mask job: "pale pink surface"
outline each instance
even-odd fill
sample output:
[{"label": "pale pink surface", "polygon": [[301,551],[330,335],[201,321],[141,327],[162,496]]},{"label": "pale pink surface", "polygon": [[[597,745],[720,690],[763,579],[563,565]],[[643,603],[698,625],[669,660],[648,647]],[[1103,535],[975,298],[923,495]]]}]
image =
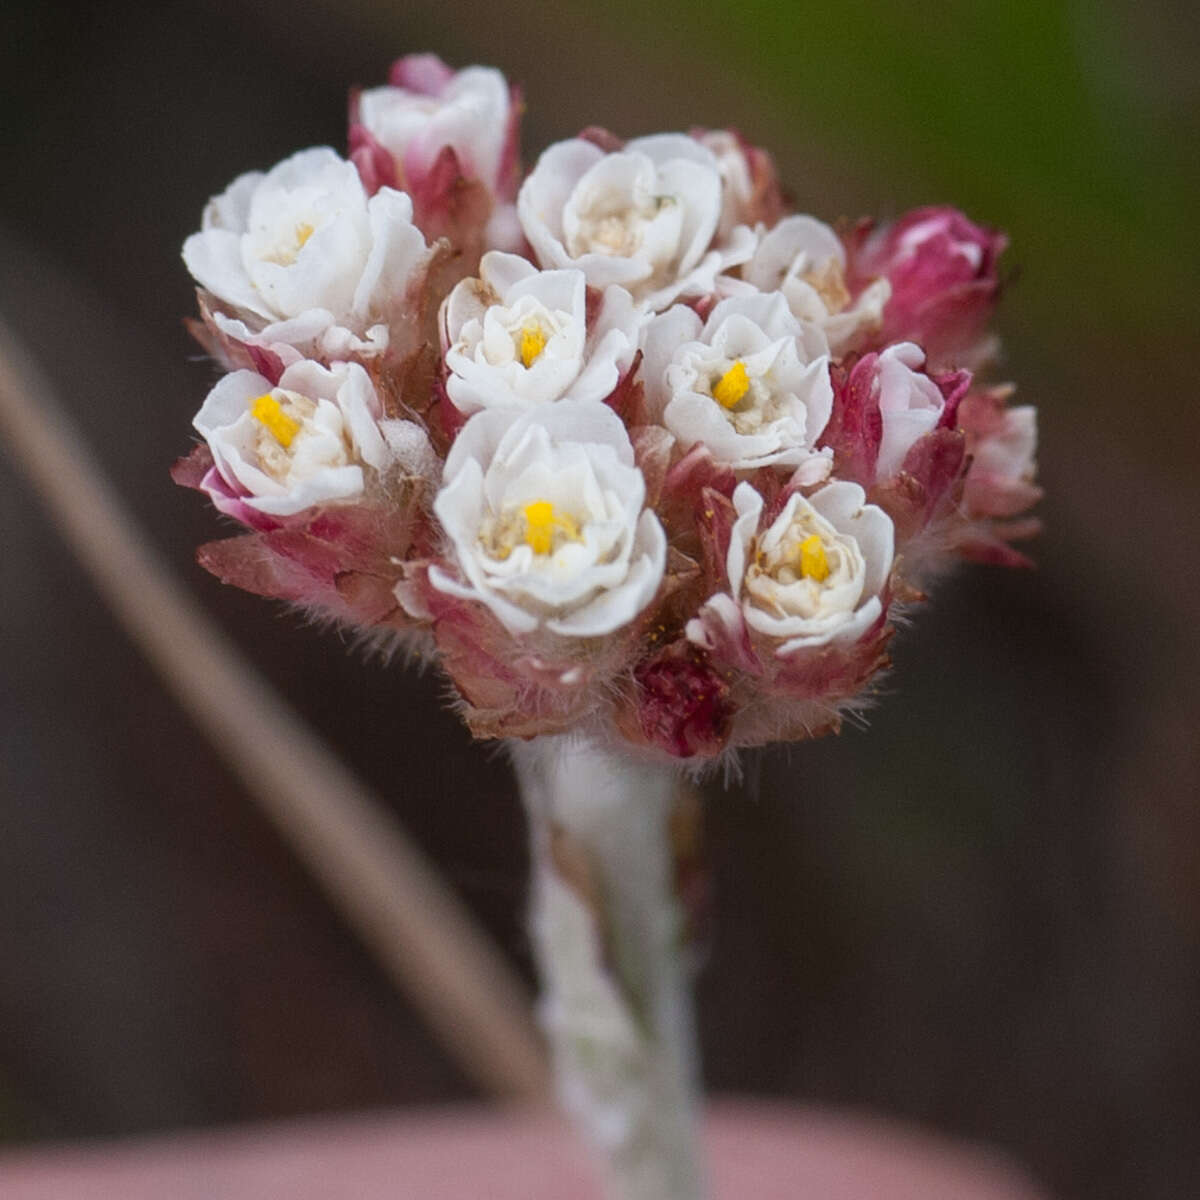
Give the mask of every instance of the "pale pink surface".
[{"label": "pale pink surface", "polygon": [[[0,1155],[0,1196],[10,1200],[400,1200],[600,1200],[589,1157],[554,1118],[466,1109],[410,1116],[384,1115],[336,1120],[317,1120],[117,1144],[58,1147]],[[959,1147],[888,1123],[804,1108],[727,1102],[709,1111],[706,1140],[717,1200],[1048,1200],[1012,1168],[983,1151]]]}]

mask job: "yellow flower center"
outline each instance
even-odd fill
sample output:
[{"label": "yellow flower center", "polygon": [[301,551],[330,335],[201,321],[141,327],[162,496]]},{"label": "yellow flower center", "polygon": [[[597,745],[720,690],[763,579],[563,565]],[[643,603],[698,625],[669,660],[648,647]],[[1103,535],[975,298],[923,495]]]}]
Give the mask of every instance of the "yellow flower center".
[{"label": "yellow flower center", "polygon": [[829,576],[830,569],[826,552],[821,539],[818,535],[814,534],[805,539],[799,546],[800,568],[803,577],[813,579],[817,582],[822,582]]},{"label": "yellow flower center", "polygon": [[712,388],[712,395],[723,408],[732,409],[744,398],[750,387],[750,382],[745,363],[741,360],[737,360],[731,366],[716,382]]},{"label": "yellow flower center", "polygon": [[289,447],[294,438],[302,429],[301,423],[285,413],[280,404],[271,393],[265,393],[251,402],[250,415],[263,426],[285,449]]},{"label": "yellow flower center", "polygon": [[547,336],[539,325],[534,324],[525,326],[521,331],[519,347],[519,355],[523,365],[527,368],[541,355],[547,343]]},{"label": "yellow flower center", "polygon": [[294,232],[297,249],[303,248],[314,232],[314,226],[305,222],[297,225]]},{"label": "yellow flower center", "polygon": [[550,501],[540,500],[525,505],[522,510],[525,523],[524,541],[537,555],[549,555],[555,547],[556,533],[564,536],[567,540],[580,541],[579,525],[569,514],[558,512]]}]

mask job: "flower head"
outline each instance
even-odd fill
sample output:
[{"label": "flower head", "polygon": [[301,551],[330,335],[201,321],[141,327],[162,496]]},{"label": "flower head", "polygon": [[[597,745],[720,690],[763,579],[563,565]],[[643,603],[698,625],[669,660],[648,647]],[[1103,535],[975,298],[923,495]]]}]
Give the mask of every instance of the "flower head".
[{"label": "flower head", "polygon": [[718,226],[718,241],[729,241],[738,226],[756,227],[761,224],[771,228],[784,212],[784,203],[774,162],[768,151],[752,145],[733,129],[694,130],[692,136],[715,154],[723,185],[722,211]]},{"label": "flower head", "polygon": [[875,467],[876,477],[882,479],[892,476],[899,470],[908,451],[917,440],[937,426],[945,409],[945,397],[935,381],[919,369],[924,366],[925,356],[921,348],[910,342],[886,348],[875,362],[877,394],[882,425],[880,443]]},{"label": "flower head", "polygon": [[200,562],[224,581],[298,606],[383,641],[415,633],[436,654],[475,736],[525,738],[589,727],[674,758],[715,760],[728,749],[830,731],[887,664],[893,604],[914,602],[954,556],[1018,566],[1029,561],[1009,544],[1034,532],[1036,415],[1008,403],[1010,388],[976,380],[993,344],[984,327],[998,292],[997,260],[1006,239],[949,208],[922,208],[885,227],[837,225],[790,211],[769,154],[726,128],[621,140],[598,126],[548,148],[522,182],[517,153],[520,95],[492,68],[453,70],[431,54],[396,61],[386,85],[351,94],[349,161],[325,147],[299,152],[265,173],[247,173],[211,201],[183,256],[200,287],[196,336],[231,372],[212,389],[194,422],[204,439],[173,471],[249,530],[201,549]]},{"label": "flower head", "polygon": [[926,368],[924,351],[914,343],[902,343],[862,356],[840,378],[835,393],[834,412],[823,440],[835,450],[835,471],[868,487],[891,480],[914,466],[908,459],[925,445],[934,432],[952,433],[961,399],[972,383],[970,371],[943,372],[931,375]]},{"label": "flower head", "polygon": [[299,152],[266,173],[244,174],[206,206],[201,231],[186,240],[182,254],[191,274],[224,308],[214,316],[219,329],[236,339],[292,348],[285,359],[296,362],[304,350],[325,360],[380,352],[388,347],[390,321],[395,321],[429,257],[425,239],[413,223],[411,198],[385,187],[368,199],[355,167],[326,147]]},{"label": "flower head", "polygon": [[589,321],[586,279],[579,270],[539,271],[521,257],[492,252],[483,257],[479,278],[461,281],[447,299],[443,312],[443,337],[446,345],[447,393],[459,411],[470,413],[492,407],[524,408],[564,399],[601,401],[611,394],[633,362],[642,318],[628,293],[616,285],[606,288]]},{"label": "flower head", "polygon": [[481,180],[492,192],[503,192],[514,165],[509,147],[511,110],[510,89],[502,74],[493,68],[474,66],[455,72],[431,54],[401,58],[392,69],[392,84],[360,92],[357,101],[357,122],[396,160],[396,183],[403,189],[419,192],[446,148],[454,152],[462,178]]},{"label": "flower head", "polygon": [[447,457],[443,486],[434,503],[435,512],[446,532],[458,578],[436,567],[429,574],[434,587],[484,603],[513,634],[528,634],[540,628],[569,637],[599,637],[628,624],[653,598],[664,570],[666,542],[655,514],[643,508],[645,485],[623,425],[609,408],[595,403],[564,401],[517,414],[499,408],[478,413],[464,426]]},{"label": "flower head", "polygon": [[814,483],[828,476],[833,455],[815,446],[831,414],[833,393],[824,338],[815,327],[802,325],[791,313],[781,293],[733,296],[717,304],[704,324],[689,307],[677,306],[655,318],[646,329],[644,379],[648,406],[686,449],[696,444],[706,445],[715,460],[743,471],[776,464],[797,468],[799,482]]},{"label": "flower head", "polygon": [[591,141],[576,139],[558,143],[545,151],[518,193],[518,214],[525,234],[542,267],[579,267],[593,286],[622,285],[649,308],[660,309],[681,296],[711,293],[718,272],[749,257],[754,237],[745,227],[735,231],[727,244],[715,244],[722,208],[722,180],[717,161],[710,149],[684,134],[662,134],[631,140],[621,150],[607,153]]},{"label": "flower head", "polygon": [[[894,547],[892,522],[882,510],[865,502],[863,488],[847,481],[833,481],[808,498],[796,490],[788,498],[777,516],[763,527],[764,499],[749,483],[739,484],[732,497],[737,516],[732,530],[726,562],[730,594],[749,630],[772,640],[777,658],[836,642],[854,641],[865,634],[878,620],[883,611],[881,594],[891,571]],[[699,646],[712,644],[703,617],[688,624],[688,637]],[[728,625],[729,600],[718,601],[715,616]]]},{"label": "flower head", "polygon": [[971,463],[966,475],[963,502],[970,515],[1006,518],[1019,514],[1036,502],[1042,492],[1034,482],[1036,474],[1037,410],[1031,406],[1008,407],[1005,402],[1008,389],[995,389],[968,396],[961,408],[961,423],[967,434]]},{"label": "flower head", "polygon": [[232,515],[244,516],[244,509],[283,518],[325,503],[349,501],[363,495],[366,471],[382,472],[394,456],[377,421],[381,409],[368,375],[358,364],[341,364],[329,370],[308,361],[289,366],[276,385],[250,370],[236,371],[222,378],[209,394],[194,421],[195,428],[206,440],[223,487],[209,489],[220,507],[232,508]]}]

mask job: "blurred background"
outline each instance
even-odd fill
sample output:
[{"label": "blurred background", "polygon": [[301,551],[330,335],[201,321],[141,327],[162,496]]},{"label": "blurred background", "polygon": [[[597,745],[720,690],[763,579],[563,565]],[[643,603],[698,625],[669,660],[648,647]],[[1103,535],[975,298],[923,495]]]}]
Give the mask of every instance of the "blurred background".
[{"label": "blurred background", "polygon": [[[1200,408],[1195,381],[1200,22],[1184,0],[1027,0],[1001,5],[870,2],[574,3],[168,0],[6,5],[0,47],[0,315],[36,354],[153,545],[259,668],[384,799],[527,978],[523,825],[506,762],[470,741],[438,703],[439,681],[361,659],[337,636],[218,584],[193,565],[194,547],[224,530],[198,496],[173,487],[166,468],[191,445],[190,420],[214,376],[181,327],[194,302],[178,250],[211,193],[307,144],[343,146],[346,87],[379,82],[397,54],[429,48],[453,64],[492,63],[526,86],[525,157],[597,121],[622,134],[729,124],[772,149],[801,209],[832,220],[948,202],[1011,233],[1010,284],[999,317],[1008,374],[1041,413],[1045,534],[1035,545],[1036,573],[962,569],[899,639],[896,669],[867,730],[751,758],[744,783],[705,797],[716,914],[698,1002],[708,1090],[795,1099],[895,1117],[1004,1151],[1065,1200],[1183,1200],[1200,1190],[1200,481]],[[0,446],[0,1139],[21,1143],[463,1099],[474,1093],[116,626]]]}]

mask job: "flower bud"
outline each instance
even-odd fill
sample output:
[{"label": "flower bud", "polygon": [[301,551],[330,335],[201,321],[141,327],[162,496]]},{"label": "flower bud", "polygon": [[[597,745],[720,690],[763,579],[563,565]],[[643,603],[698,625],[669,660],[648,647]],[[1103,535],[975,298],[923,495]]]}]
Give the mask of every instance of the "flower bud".
[{"label": "flower bud", "polygon": [[915,341],[924,348],[932,365],[972,365],[982,354],[981,336],[998,294],[997,259],[1008,242],[1004,233],[974,224],[959,211],[949,207],[926,207],[910,212],[867,238],[854,257],[853,271],[858,288],[881,276],[889,281],[892,293],[884,310],[880,342]]}]

